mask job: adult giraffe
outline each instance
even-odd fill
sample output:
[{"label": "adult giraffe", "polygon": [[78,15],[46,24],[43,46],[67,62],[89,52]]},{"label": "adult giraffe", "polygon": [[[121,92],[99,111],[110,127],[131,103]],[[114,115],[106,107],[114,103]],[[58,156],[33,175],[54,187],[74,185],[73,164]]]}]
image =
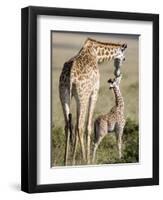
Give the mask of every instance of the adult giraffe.
[{"label": "adult giraffe", "polygon": [[[82,154],[83,161],[85,162],[87,158],[87,163],[90,163],[90,140],[92,125],[92,118],[94,110],[98,95],[100,78],[98,63],[101,63],[105,60],[111,61],[110,60],[114,59],[115,67],[115,74],[119,75],[120,69],[116,66],[120,67],[122,62],[124,59],[124,51],[127,47],[127,44],[106,43],[95,40],[88,38],[81,49],[78,54],[66,62],[63,67],[60,77],[59,84],[59,88],[60,100],[62,105],[65,122],[65,130],[66,140],[65,151],[65,155],[64,159],[65,165],[67,165],[68,159],[69,145],[71,140],[73,136],[70,107],[71,98],[74,97],[76,102],[77,110],[77,115],[75,130],[75,140],[73,146],[73,165],[75,162],[75,158],[78,141],[78,136],[80,142]],[[84,137],[84,133],[85,121],[87,122],[86,128],[87,136],[87,142],[86,140],[87,148],[87,152],[85,153]],[[86,115],[88,111],[88,118],[86,121]]]}]

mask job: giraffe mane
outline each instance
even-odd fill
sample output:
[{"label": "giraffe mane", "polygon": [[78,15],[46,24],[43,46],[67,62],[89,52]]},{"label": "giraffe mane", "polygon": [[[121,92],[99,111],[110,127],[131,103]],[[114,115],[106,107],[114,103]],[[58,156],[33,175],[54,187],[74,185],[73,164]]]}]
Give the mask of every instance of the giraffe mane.
[{"label": "giraffe mane", "polygon": [[112,46],[119,47],[123,46],[124,44],[115,43],[107,42],[102,42],[88,37],[86,41],[86,42],[89,41],[97,43],[103,45],[108,45]]}]

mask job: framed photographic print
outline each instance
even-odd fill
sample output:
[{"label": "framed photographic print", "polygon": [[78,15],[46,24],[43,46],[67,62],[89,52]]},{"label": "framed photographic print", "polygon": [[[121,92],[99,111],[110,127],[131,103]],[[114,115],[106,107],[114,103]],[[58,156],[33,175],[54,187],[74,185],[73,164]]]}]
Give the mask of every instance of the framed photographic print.
[{"label": "framed photographic print", "polygon": [[159,185],[159,16],[155,14],[134,13],[90,10],[41,7],[30,6],[22,9],[22,94],[22,149],[21,164],[22,190],[29,193],[74,190],[153,185]]}]

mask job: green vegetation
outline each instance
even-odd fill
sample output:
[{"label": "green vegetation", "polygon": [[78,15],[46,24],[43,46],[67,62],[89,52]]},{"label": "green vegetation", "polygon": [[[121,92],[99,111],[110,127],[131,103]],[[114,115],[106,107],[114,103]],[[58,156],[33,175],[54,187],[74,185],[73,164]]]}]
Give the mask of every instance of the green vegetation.
[{"label": "green vegetation", "polygon": [[[123,155],[122,159],[118,159],[118,153],[117,149],[116,140],[114,133],[109,133],[103,140],[99,146],[96,157],[96,164],[104,164],[125,163],[134,163],[139,161],[139,129],[138,124],[134,121],[130,119],[127,119],[127,120],[124,131],[123,138],[123,147],[122,149]],[[53,145],[52,152],[52,162],[53,166],[63,166],[64,164],[64,160],[65,140],[64,129],[60,127],[61,128],[54,128],[52,132],[52,147]],[[81,160],[80,145],[78,145],[78,149],[76,159],[76,164],[79,165],[81,164]],[[92,136],[92,142],[93,140],[93,134]]]}]

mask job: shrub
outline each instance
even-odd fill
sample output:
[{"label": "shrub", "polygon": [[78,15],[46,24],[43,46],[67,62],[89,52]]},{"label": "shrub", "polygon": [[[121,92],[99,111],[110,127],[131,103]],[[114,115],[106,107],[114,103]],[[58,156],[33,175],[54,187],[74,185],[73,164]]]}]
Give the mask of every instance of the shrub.
[{"label": "shrub", "polygon": [[59,166],[64,165],[64,159],[65,143],[65,137],[63,128],[59,127],[56,127],[52,129],[51,142],[52,142],[51,147],[51,153],[52,159],[51,157],[52,162],[52,166],[54,165],[56,166],[61,165]]},{"label": "shrub", "polygon": [[139,160],[139,128],[138,124],[137,124],[133,121],[129,119],[127,119],[127,120],[124,131],[123,139],[124,143],[123,141],[124,146],[123,157],[124,162],[138,162]]}]

